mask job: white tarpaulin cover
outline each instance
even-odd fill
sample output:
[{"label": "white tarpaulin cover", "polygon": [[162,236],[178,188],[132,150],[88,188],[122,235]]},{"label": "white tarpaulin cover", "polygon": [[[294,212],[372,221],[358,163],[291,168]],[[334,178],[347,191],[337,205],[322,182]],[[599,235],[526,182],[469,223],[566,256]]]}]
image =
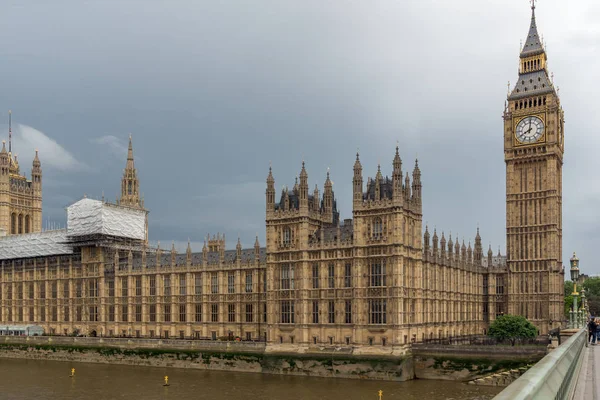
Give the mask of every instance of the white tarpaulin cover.
[{"label": "white tarpaulin cover", "polygon": [[67,232],[69,237],[73,237],[100,234],[141,240],[145,240],[145,220],[146,214],[144,210],[139,210],[107,204],[101,201],[85,198],[77,202],[67,208]]},{"label": "white tarpaulin cover", "polygon": [[67,245],[67,233],[66,229],[36,233],[15,235],[0,238],[0,259],[10,259],[38,257],[52,255],[64,255],[73,253],[71,246]]}]

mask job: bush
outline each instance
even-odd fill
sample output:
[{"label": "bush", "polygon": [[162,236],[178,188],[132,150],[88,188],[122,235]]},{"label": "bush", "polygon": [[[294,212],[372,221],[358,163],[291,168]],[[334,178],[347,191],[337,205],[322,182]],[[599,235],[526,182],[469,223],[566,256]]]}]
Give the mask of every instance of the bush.
[{"label": "bush", "polygon": [[491,324],[488,335],[499,340],[509,340],[514,347],[516,339],[533,338],[537,337],[537,328],[523,316],[511,315],[501,315]]}]

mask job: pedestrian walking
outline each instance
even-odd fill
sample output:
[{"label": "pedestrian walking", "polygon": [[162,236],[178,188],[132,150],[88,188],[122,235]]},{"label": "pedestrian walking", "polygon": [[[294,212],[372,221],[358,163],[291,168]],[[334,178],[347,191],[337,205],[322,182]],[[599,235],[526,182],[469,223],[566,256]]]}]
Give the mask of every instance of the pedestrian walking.
[{"label": "pedestrian walking", "polygon": [[592,317],[589,322],[588,325],[588,340],[591,344],[595,345],[596,343],[597,326],[596,321],[594,317]]}]

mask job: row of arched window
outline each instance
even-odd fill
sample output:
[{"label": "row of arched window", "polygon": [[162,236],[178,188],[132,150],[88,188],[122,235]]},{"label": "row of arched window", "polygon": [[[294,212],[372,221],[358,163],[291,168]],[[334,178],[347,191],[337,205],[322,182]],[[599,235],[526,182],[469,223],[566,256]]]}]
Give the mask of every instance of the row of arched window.
[{"label": "row of arched window", "polygon": [[546,96],[541,97],[540,95],[540,97],[521,100],[515,103],[515,109],[519,110],[520,109],[524,109],[533,107],[544,106],[546,105]]},{"label": "row of arched window", "polygon": [[537,70],[542,68],[542,63],[540,58],[536,59],[527,61],[523,61],[521,65],[523,73],[524,72],[529,72]]},{"label": "row of arched window", "polygon": [[31,219],[29,215],[18,214],[13,212],[11,215],[11,226],[10,230],[11,234],[16,234],[31,233]]}]

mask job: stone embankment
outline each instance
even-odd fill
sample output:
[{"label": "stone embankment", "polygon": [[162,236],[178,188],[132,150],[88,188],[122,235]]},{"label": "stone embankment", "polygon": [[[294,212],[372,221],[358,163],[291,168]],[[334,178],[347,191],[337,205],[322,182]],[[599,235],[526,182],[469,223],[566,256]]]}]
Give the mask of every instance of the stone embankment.
[{"label": "stone embankment", "polygon": [[5,336],[0,338],[0,358],[46,359],[60,361],[105,363],[212,370],[357,379],[404,381],[414,379],[441,379],[467,382],[506,371],[517,369],[536,362],[544,356],[545,348],[541,346],[526,347],[460,346],[426,345],[373,347],[299,346],[274,345],[257,342],[108,338],[85,338],[56,336],[46,337],[21,337]]},{"label": "stone embankment", "polygon": [[530,365],[516,369],[513,369],[493,374],[480,378],[467,382],[472,385],[483,386],[496,386],[505,387],[509,385],[516,380],[522,375],[529,369]]},{"label": "stone embankment", "polygon": [[124,339],[58,337],[6,337],[0,338],[0,358],[16,358],[79,362],[107,363],[161,367],[167,367],[293,375],[358,379],[402,381],[414,379],[412,359],[409,355],[399,356],[353,354],[352,348],[323,348],[307,349],[302,353],[288,353],[268,351],[264,343],[190,340]]}]

